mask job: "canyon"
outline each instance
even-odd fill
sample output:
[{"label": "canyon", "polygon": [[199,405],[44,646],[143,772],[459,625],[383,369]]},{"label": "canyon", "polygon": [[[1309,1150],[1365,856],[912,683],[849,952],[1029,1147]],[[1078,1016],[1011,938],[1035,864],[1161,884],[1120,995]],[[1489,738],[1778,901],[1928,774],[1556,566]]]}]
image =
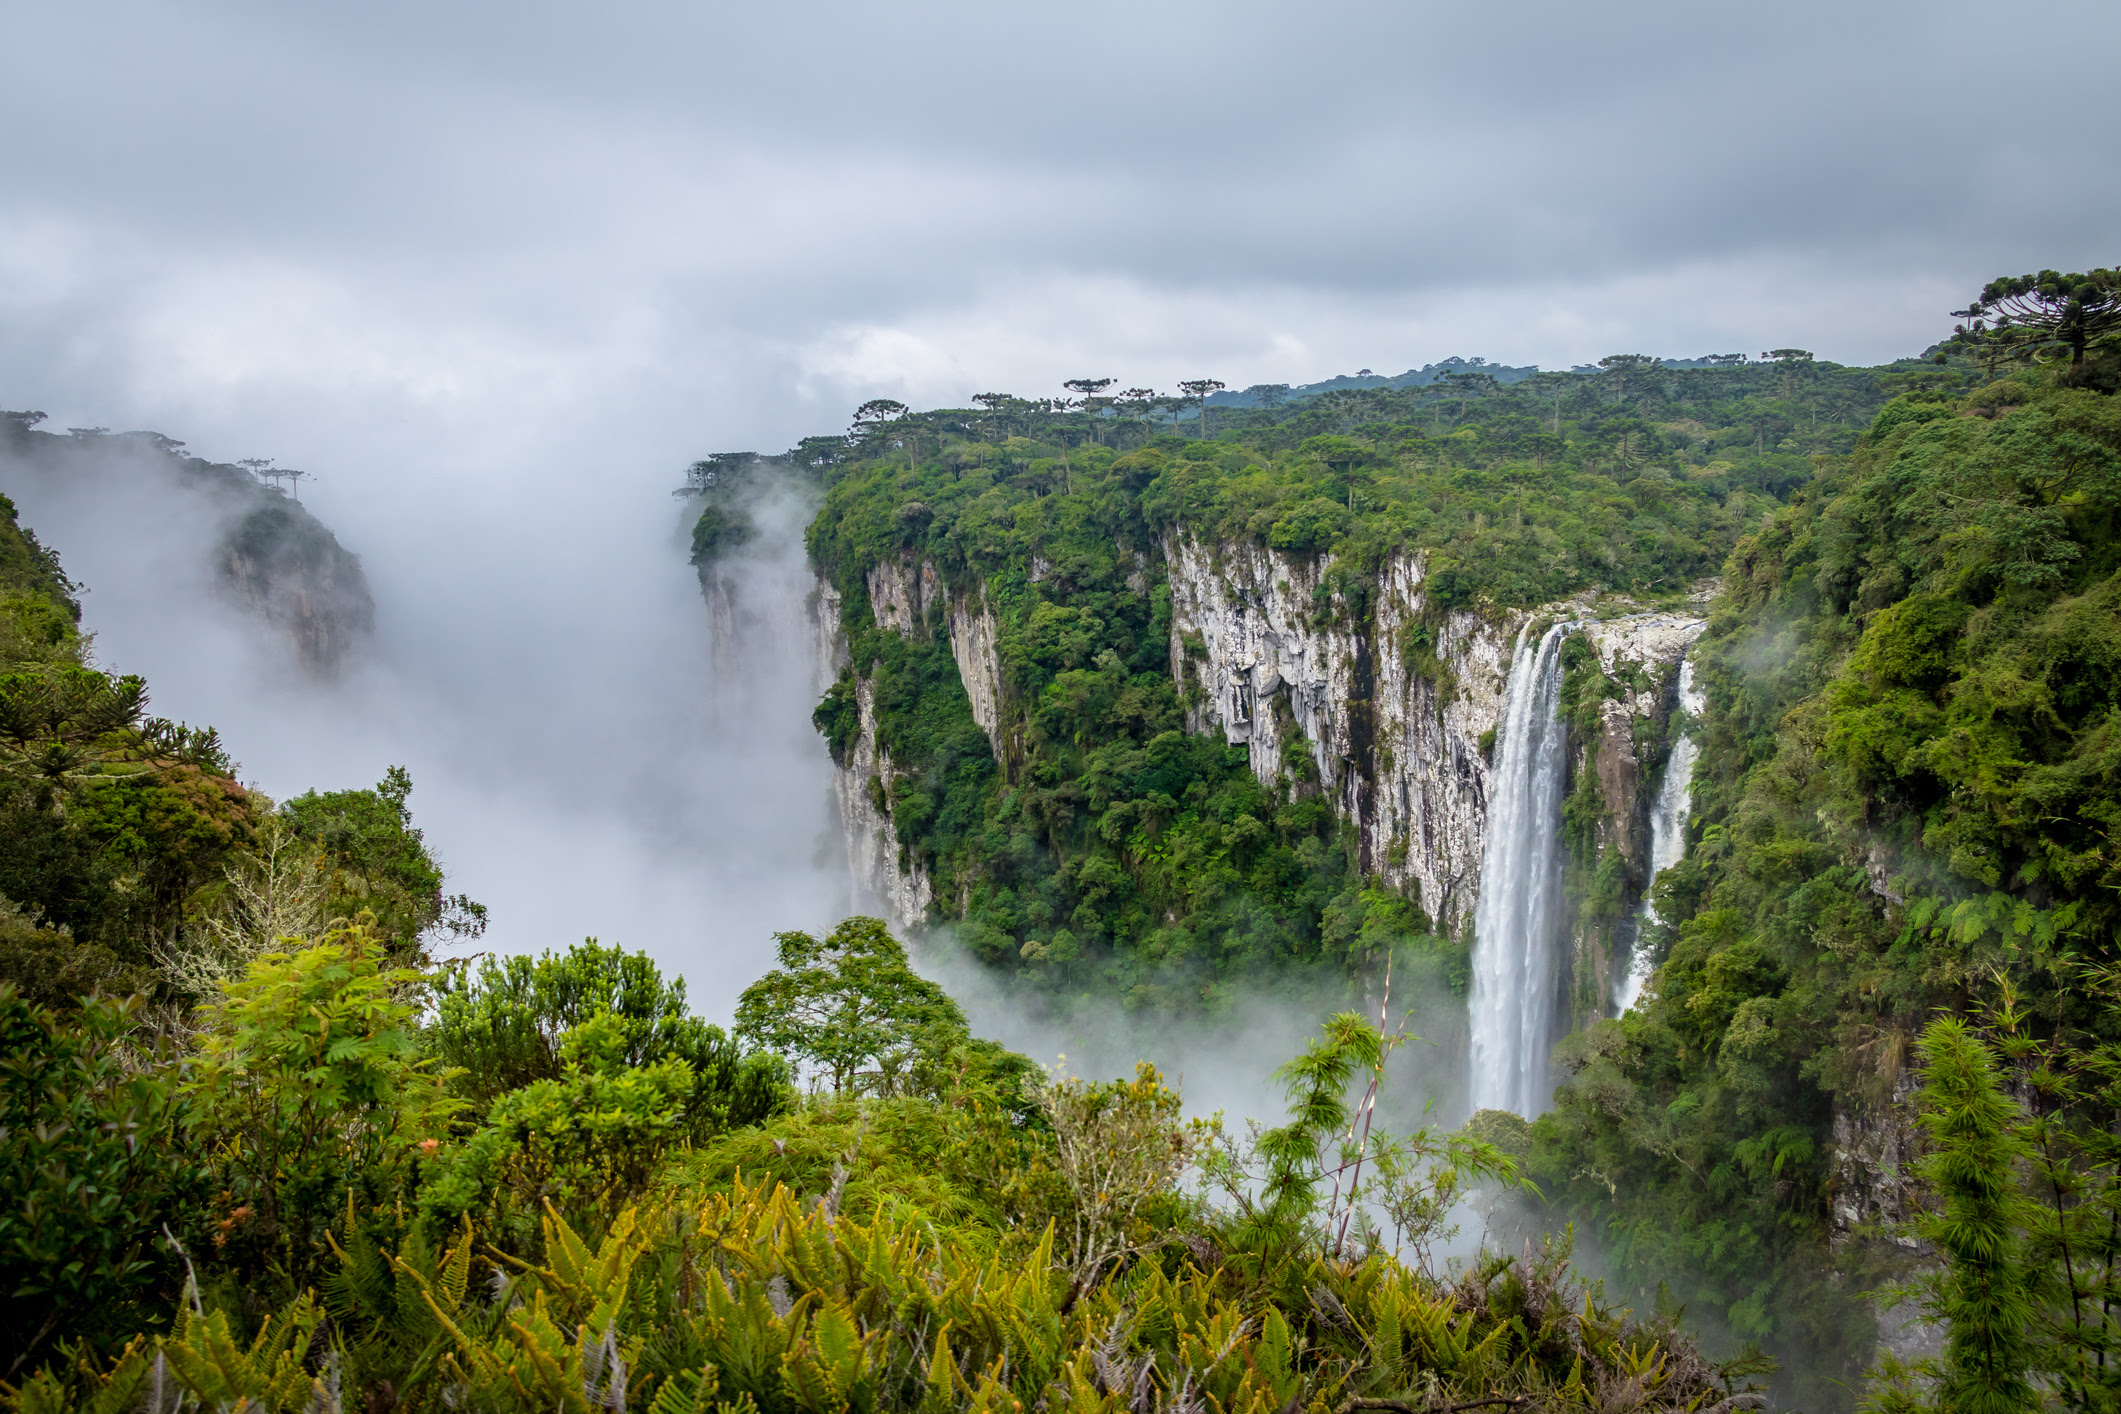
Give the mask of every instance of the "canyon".
[{"label": "canyon", "polygon": [[[1253,772],[1265,786],[1327,798],[1347,825],[1359,870],[1416,902],[1441,934],[1462,935],[1473,926],[1496,788],[1497,740],[1509,694],[1513,644],[1527,631],[1563,624],[1593,651],[1584,668],[1602,679],[1593,732],[1568,734],[1562,779],[1547,783],[1555,798],[1588,782],[1598,801],[1597,848],[1620,859],[1633,898],[1650,883],[1652,806],[1661,780],[1664,724],[1678,702],[1678,676],[1713,584],[1704,584],[1678,609],[1595,592],[1532,608],[1439,607],[1427,592],[1423,557],[1405,553],[1351,579],[1329,555],[1300,558],[1251,543],[1215,544],[1176,531],[1128,574],[1131,589],[1170,595],[1169,672],[1186,706],[1187,728],[1245,748]],[[1006,692],[993,592],[985,582],[952,586],[932,561],[907,555],[870,567],[865,586],[876,625],[903,635],[947,638],[968,705],[1000,761],[1008,761],[1026,709]],[[856,674],[853,686],[862,724],[849,756],[834,769],[834,794],[854,887],[902,929],[948,912],[920,864],[899,848],[889,808],[890,754],[877,746],[872,683]],[[1554,1015],[1576,1025],[1603,1016],[1628,968],[1633,924],[1563,928]],[[811,598],[810,618],[820,692],[847,666],[839,592],[821,575]],[[1035,581],[1046,569],[1034,559],[1024,570]]]}]

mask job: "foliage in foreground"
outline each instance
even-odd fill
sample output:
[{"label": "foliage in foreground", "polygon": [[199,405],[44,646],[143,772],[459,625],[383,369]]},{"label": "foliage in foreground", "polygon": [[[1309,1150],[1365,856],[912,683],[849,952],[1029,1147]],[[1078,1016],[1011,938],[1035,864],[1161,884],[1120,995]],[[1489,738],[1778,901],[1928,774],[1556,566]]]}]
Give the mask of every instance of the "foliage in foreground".
[{"label": "foliage in foreground", "polygon": [[[1387,1137],[1370,1123],[1388,1041],[1371,1021],[1345,1014],[1284,1071],[1292,1102],[1287,1123],[1239,1142],[1212,1124],[1179,1120],[1177,1098],[1149,1068],[1129,1082],[1037,1082],[1028,1116],[982,1071],[937,1093],[817,1100],[853,1129],[827,1171],[750,1178],[698,1149],[645,1182],[616,1149],[584,1156],[608,1175],[547,1196],[534,1233],[438,1209],[428,1198],[485,1132],[437,1138],[448,1075],[428,1072],[385,989],[395,979],[359,961],[355,939],[263,959],[227,991],[209,1060],[185,1088],[221,1182],[314,1134],[364,1148],[353,1165],[278,1159],[276,1244],[180,1247],[185,1273],[163,1333],[76,1341],[1,1391],[6,1407],[40,1413],[205,1407],[267,1411],[588,1409],[838,1414],[851,1410],[1183,1410],[1209,1414],[1496,1405],[1609,1411],[1727,1409],[1747,1402],[1752,1361],[1717,1367],[1698,1356],[1669,1313],[1640,1322],[1570,1274],[1566,1244],[1482,1257],[1446,1272],[1425,1260],[1465,1182],[1511,1182],[1510,1161],[1471,1138]],[[753,1152],[786,1162],[816,1115],[812,1106],[768,1121]],[[975,1201],[924,1207],[908,1174],[948,1170]],[[397,1174],[396,1193],[316,1184],[329,1175]],[[909,1075],[946,1078],[960,1043],[920,1059]],[[308,1234],[288,1221],[300,1193],[321,1228]],[[252,1286],[267,1273],[284,1294],[262,1306]],[[1218,1203],[1185,1179],[1197,1169],[1230,1200]],[[613,1070],[612,1081],[658,1072],[664,1061]],[[151,1150],[178,1137],[168,1128],[138,1137]],[[290,1287],[291,1256],[306,1248],[310,1264]],[[1390,1232],[1362,1216],[1373,1203],[1390,1215]],[[336,1026],[352,1044],[316,1048]],[[282,1042],[256,1032],[278,1016]]]},{"label": "foliage in foreground", "polygon": [[443,1248],[352,1256],[322,1298],[304,1297],[246,1338],[223,1313],[187,1311],[168,1340],[132,1346],[107,1369],[38,1373],[12,1401],[25,1414],[137,1408],[165,1390],[225,1409],[338,1410],[355,1405],[356,1391],[388,1388],[394,1408],[620,1410],[842,1414],[846,1411],[1194,1410],[1206,1414],[1454,1405],[1475,1394],[1491,1405],[1594,1410],[1730,1409],[1734,1375],[1701,1362],[1667,1321],[1636,1323],[1569,1278],[1560,1249],[1484,1259],[1451,1281],[1435,1282],[1382,1257],[1355,1263],[1317,1258],[1282,1271],[1279,1288],[1253,1292],[1177,1253],[1085,1288],[1052,1262],[1049,1237],[1022,1254],[996,1255],[928,1223],[842,1213],[784,1188],[738,1185],[695,1204],[624,1210],[596,1242],[548,1216],[542,1262],[490,1269],[467,1228]]}]

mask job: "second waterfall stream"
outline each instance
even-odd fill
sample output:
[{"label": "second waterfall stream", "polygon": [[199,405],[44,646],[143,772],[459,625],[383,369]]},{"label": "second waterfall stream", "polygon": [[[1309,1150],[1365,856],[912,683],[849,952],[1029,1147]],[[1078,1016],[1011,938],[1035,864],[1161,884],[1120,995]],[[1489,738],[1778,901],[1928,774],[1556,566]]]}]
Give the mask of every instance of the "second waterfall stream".
[{"label": "second waterfall stream", "polygon": [[[1651,817],[1652,830],[1649,875],[1645,884],[1635,946],[1615,1000],[1617,1011],[1627,1011],[1638,1000],[1652,968],[1652,956],[1640,934],[1658,922],[1652,894],[1658,876],[1684,856],[1693,771],[1699,750],[1690,733],[1680,735],[1673,745]],[[1679,705],[1689,721],[1699,717],[1707,704],[1703,695],[1695,686],[1691,659],[1681,661],[1678,683]]]},{"label": "second waterfall stream", "polygon": [[1549,1062],[1562,983],[1560,957],[1565,940],[1559,831],[1567,763],[1565,728],[1558,715],[1561,680],[1560,646],[1573,625],[1564,622],[1548,629],[1534,647],[1521,630],[1514,649],[1489,796],[1481,883],[1476,907],[1471,1008],[1471,1095],[1473,1109],[1503,1109],[1531,1118],[1550,1106]]}]

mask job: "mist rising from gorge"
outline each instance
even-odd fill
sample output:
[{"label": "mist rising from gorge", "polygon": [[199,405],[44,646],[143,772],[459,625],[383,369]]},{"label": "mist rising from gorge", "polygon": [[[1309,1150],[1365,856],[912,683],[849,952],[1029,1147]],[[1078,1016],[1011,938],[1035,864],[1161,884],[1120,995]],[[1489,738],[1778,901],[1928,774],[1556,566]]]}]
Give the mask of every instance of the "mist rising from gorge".
[{"label": "mist rising from gorge", "polygon": [[[805,603],[814,583],[802,544],[815,499],[793,479],[761,478],[747,508],[755,537],[721,559],[717,595],[704,598],[685,551],[694,505],[667,496],[677,475],[644,468],[637,491],[386,505],[335,497],[316,508],[362,560],[377,606],[375,633],[327,680],[301,671],[285,638],[228,595],[208,562],[223,521],[208,499],[177,484],[165,461],[111,437],[87,475],[60,476],[22,461],[0,461],[0,487],[85,588],[84,619],[103,667],[146,676],[156,714],[220,728],[246,779],[281,800],[305,790],[370,785],[394,762],[412,768],[414,816],[459,888],[492,908],[492,930],[469,948],[509,953],[564,947],[589,934],[645,950],[686,978],[697,1010],[725,1019],[739,990],[771,966],[775,930],[826,928],[849,912],[883,910],[852,890],[830,801],[830,759],[809,718],[822,685]],[[1047,1064],[1102,1078],[1150,1060],[1184,1088],[1189,1112],[1274,1119],[1284,1106],[1274,1069],[1299,1051],[1335,1009],[1378,1006],[1339,979],[1297,980],[1233,997],[1226,1012],[1186,1024],[1110,1001],[1039,1000],[1014,993],[939,932],[915,946],[919,965],[958,996],[975,1028]],[[1402,983],[1391,1013],[1416,1009],[1386,1102],[1388,1124],[1409,1127],[1429,1100],[1454,1117],[1462,1105],[1462,1008]]]},{"label": "mist rising from gorge", "polygon": [[[112,438],[109,454],[90,475],[53,476],[19,460],[0,462],[0,487],[86,590],[83,616],[102,666],[147,677],[156,715],[219,727],[246,779],[274,796],[373,784],[393,762],[411,767],[414,815],[458,888],[492,908],[492,928],[475,947],[509,953],[564,947],[589,934],[646,951],[687,978],[698,1011],[726,1018],[741,987],[770,965],[772,931],[830,925],[848,902],[827,806],[829,761],[808,720],[815,699],[809,641],[769,615],[740,617],[738,637],[716,649],[685,543],[689,514],[666,494],[678,471],[644,464],[619,477],[541,475],[538,495],[441,495],[448,467],[393,467],[373,498],[309,496],[345,546],[361,555],[376,605],[375,635],[328,681],[302,672],[285,642],[229,598],[208,562],[219,529],[211,506]],[[747,591],[801,612],[805,505],[784,494],[759,507],[760,537],[745,550]]]}]

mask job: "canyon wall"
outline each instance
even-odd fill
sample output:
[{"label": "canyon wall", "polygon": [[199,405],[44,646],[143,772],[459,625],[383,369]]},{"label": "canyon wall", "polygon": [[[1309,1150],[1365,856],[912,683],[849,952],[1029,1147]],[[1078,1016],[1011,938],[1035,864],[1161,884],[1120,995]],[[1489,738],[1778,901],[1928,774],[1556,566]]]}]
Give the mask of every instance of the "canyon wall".
[{"label": "canyon wall", "polygon": [[[1428,602],[1420,556],[1395,556],[1372,576],[1334,576],[1332,557],[1299,558],[1249,543],[1207,545],[1177,533],[1162,545],[1162,569],[1171,597],[1170,665],[1194,732],[1217,732],[1246,750],[1261,781],[1328,795],[1353,828],[1361,869],[1418,900],[1442,932],[1462,933],[1478,896],[1491,751],[1515,637],[1530,624],[1579,619],[1604,673],[1624,690],[1600,705],[1596,738],[1571,744],[1575,769],[1594,772],[1604,804],[1600,847],[1618,849],[1637,875],[1647,862],[1648,763],[1642,759],[1642,728],[1668,712],[1677,664],[1703,625],[1702,617],[1591,596],[1532,609],[1436,608]],[[870,569],[866,586],[875,622],[903,634],[946,636],[975,718],[1006,762],[1012,715],[1002,680],[996,617],[986,586],[952,590],[930,561],[895,560]],[[888,758],[877,751],[867,682],[856,681],[863,739],[836,778],[856,883],[884,904],[897,924],[917,922],[933,899],[926,879],[898,851],[889,824]],[[821,580],[814,618],[823,684],[842,666],[839,596]],[[1583,962],[1603,988],[1611,968],[1605,939],[1585,941]]]},{"label": "canyon wall", "polygon": [[1358,834],[1361,868],[1416,896],[1442,930],[1456,933],[1469,918],[1478,894],[1493,736],[1502,713],[1513,641],[1530,624],[1579,619],[1607,677],[1638,685],[1602,705],[1596,740],[1571,744],[1581,767],[1596,772],[1606,806],[1601,845],[1617,846],[1638,873],[1647,857],[1644,766],[1637,745],[1636,723],[1662,719],[1678,662],[1706,622],[1696,614],[1647,611],[1625,601],[1572,600],[1527,610],[1431,609],[1419,556],[1397,556],[1361,582],[1363,605],[1330,587],[1331,558],[1309,563],[1253,545],[1208,547],[1176,538],[1165,546],[1173,610],[1172,671],[1192,704],[1189,726],[1247,746],[1260,779],[1297,778],[1304,757]]},{"label": "canyon wall", "polygon": [[[889,753],[877,741],[873,681],[865,674],[853,679],[860,726],[845,760],[834,762],[834,797],[858,905],[875,908],[901,930],[926,918],[934,901],[933,885],[925,870],[900,846],[889,809],[889,790],[894,774]],[[948,595],[933,563],[894,561],[872,568],[865,577],[870,608],[877,625],[911,637],[939,630],[947,632],[974,715],[1000,755],[1003,729],[1000,667],[995,647],[997,625],[983,588],[975,595]],[[850,664],[842,628],[843,596],[820,574],[809,604],[818,692],[822,693]]]},{"label": "canyon wall", "polygon": [[[56,506],[95,506],[100,516],[131,514],[167,542],[196,546],[197,560],[220,595],[271,630],[295,662],[315,676],[329,678],[374,631],[374,606],[360,561],[293,495],[278,485],[267,485],[246,466],[213,462],[184,452],[184,444],[152,432],[107,433],[85,428],[63,436],[33,430],[32,421],[0,419],[0,487],[43,515],[63,514]],[[185,582],[163,585],[165,595],[190,592],[189,575]]]},{"label": "canyon wall", "polygon": [[253,493],[251,507],[228,524],[215,554],[223,584],[253,613],[282,632],[306,669],[327,676],[373,631],[374,607],[358,558],[342,548],[332,533],[298,504],[275,490]]}]

